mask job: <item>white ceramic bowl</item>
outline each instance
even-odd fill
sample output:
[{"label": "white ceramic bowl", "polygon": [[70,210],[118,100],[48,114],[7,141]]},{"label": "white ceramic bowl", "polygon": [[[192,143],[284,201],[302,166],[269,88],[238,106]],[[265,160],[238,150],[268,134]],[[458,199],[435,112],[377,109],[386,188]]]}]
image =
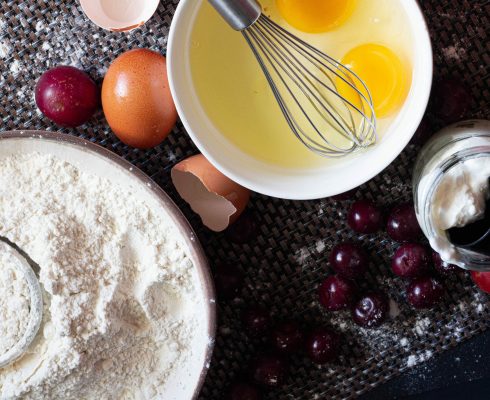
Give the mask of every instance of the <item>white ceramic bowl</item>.
[{"label": "white ceramic bowl", "polygon": [[108,179],[137,194],[162,215],[169,219],[182,238],[182,244],[193,263],[198,284],[195,301],[193,307],[199,310],[198,333],[192,341],[190,351],[179,369],[173,369],[166,378],[164,398],[170,400],[197,399],[210,363],[214,342],[216,323],[216,306],[213,282],[210,273],[206,256],[190,225],[178,208],[164,191],[144,173],[124,159],[104,148],[81,138],[71,136],[66,134],[40,131],[13,131],[0,134],[0,158],[16,154],[28,154],[33,152],[54,155],[81,168],[87,172]]},{"label": "white ceramic bowl", "polygon": [[188,133],[196,145],[212,164],[231,179],[254,191],[275,197],[300,200],[321,198],[338,194],[347,191],[364,183],[379,173],[394,160],[408,143],[416,130],[425,112],[431,89],[433,64],[431,44],[427,26],[421,10],[415,0],[398,0],[405,11],[412,33],[414,49],[412,87],[403,107],[379,142],[372,148],[361,154],[343,159],[331,166],[327,166],[316,169],[287,169],[263,163],[244,153],[225,139],[205,113],[194,88],[191,74],[189,54],[191,33],[196,14],[204,0],[181,0],[177,9],[171,26],[167,52],[170,87],[181,119]]}]

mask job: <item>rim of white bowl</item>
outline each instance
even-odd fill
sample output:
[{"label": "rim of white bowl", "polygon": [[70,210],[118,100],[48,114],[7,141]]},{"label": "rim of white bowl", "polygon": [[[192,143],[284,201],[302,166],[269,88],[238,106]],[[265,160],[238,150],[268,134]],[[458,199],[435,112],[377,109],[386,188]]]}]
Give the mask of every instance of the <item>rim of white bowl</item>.
[{"label": "rim of white bowl", "polygon": [[[421,9],[416,0],[399,0],[406,12],[413,36],[414,50],[412,84],[409,95],[395,120],[376,146],[340,165],[336,164],[328,167],[336,176],[330,176],[331,182],[323,179],[322,172],[328,170],[309,170],[293,169],[289,170],[266,164],[269,169],[278,171],[278,181],[264,182],[263,176],[238,167],[234,159],[224,152],[215,149],[202,133],[204,120],[197,121],[200,114],[205,115],[203,110],[196,110],[184,105],[193,94],[192,76],[184,83],[181,77],[183,73],[179,59],[189,49],[180,46],[184,43],[189,43],[189,38],[193,25],[185,22],[189,18],[193,17],[204,0],[181,0],[174,15],[170,29],[167,50],[169,83],[179,116],[190,137],[199,150],[215,167],[232,180],[256,192],[274,197],[295,200],[310,200],[327,197],[342,193],[360,186],[382,172],[403,150],[412,138],[422,119],[428,103],[432,85],[433,63],[432,45],[427,24]],[[266,165],[248,156],[247,162],[254,165],[256,172],[258,165]],[[311,180],[313,175],[315,178],[304,185],[302,180]],[[291,180],[284,179],[286,173]],[[235,146],[228,144],[230,150]],[[391,133],[396,130],[396,134]]]}]

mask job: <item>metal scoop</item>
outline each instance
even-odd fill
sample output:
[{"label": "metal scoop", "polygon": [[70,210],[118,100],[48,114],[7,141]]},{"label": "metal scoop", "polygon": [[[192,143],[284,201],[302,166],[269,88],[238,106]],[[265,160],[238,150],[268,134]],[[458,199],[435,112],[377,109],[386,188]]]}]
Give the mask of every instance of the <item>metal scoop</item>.
[{"label": "metal scoop", "polygon": [[30,305],[29,320],[25,331],[17,343],[3,354],[0,354],[0,369],[11,364],[24,355],[36,336],[42,322],[43,308],[43,299],[42,290],[38,278],[40,269],[38,265],[24,252],[4,237],[0,237],[0,251],[9,253],[9,257],[13,257],[14,261],[11,265],[26,281],[29,289],[30,299]]}]

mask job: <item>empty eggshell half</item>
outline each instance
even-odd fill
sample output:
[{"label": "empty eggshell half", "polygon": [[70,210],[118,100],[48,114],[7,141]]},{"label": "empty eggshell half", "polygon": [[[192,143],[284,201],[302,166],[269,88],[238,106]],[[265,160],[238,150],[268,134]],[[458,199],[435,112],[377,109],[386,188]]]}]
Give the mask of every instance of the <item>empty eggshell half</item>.
[{"label": "empty eggshell half", "polygon": [[158,7],[159,0],[79,0],[83,10],[89,19],[97,25],[107,30],[123,32],[132,30],[142,25],[152,17]]},{"label": "empty eggshell half", "polygon": [[250,196],[250,191],[231,180],[220,172],[201,154],[199,154],[182,161],[173,167],[171,173],[172,181],[179,194],[201,218],[205,226],[214,231],[219,232],[224,230],[237,219],[247,206]]}]

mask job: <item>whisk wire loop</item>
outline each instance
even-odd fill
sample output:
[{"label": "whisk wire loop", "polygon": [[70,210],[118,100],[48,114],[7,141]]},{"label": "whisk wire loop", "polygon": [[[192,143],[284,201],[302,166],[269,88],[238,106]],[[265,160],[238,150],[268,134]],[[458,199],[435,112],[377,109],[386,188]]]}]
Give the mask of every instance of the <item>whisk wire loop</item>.
[{"label": "whisk wire loop", "polygon": [[[284,99],[284,96],[278,88],[279,85],[274,80],[270,70],[266,67],[265,63],[268,62],[271,64],[271,56],[265,52],[262,57],[261,53],[257,54],[260,65],[263,67],[264,73],[271,86],[274,95],[285,117],[285,118],[293,132],[300,141],[311,150],[316,151],[322,151],[326,153],[330,153],[331,149],[325,145],[315,140],[309,135],[305,134],[303,127],[299,124],[298,119],[293,117],[293,113],[288,105]],[[318,132],[318,131],[308,115],[304,110],[296,97],[292,92],[291,87],[287,85],[283,76],[279,72],[273,63],[270,69],[279,76],[279,81],[294,101],[296,106],[300,109],[304,117],[313,128]],[[258,49],[261,49],[260,40],[257,44]],[[337,154],[332,152],[331,156],[335,156]]]},{"label": "whisk wire loop", "polygon": [[[308,148],[314,152],[314,145],[316,144],[322,147],[327,152],[328,148],[316,142],[307,136],[303,136],[298,132],[301,132],[301,127],[299,127],[295,119],[291,117],[292,114],[284,101],[274,81],[270,72],[265,63],[265,61],[262,56],[254,45],[248,34],[244,33],[245,39],[251,46],[252,50],[258,61],[269,84],[280,108],[289,126],[296,137]],[[268,58],[268,54],[264,54],[264,58]],[[312,144],[309,143],[311,140]]]},{"label": "whisk wire loop", "polygon": [[[253,52],[269,84],[289,127],[298,139],[312,151],[326,157],[339,157],[351,153],[358,148],[364,148],[371,145],[377,140],[376,127],[376,120],[371,93],[360,77],[348,68],[280,26],[263,14],[251,25],[242,31],[243,35]],[[339,83],[355,96],[349,96],[357,100],[356,104],[339,91]]]},{"label": "whisk wire loop", "polygon": [[[340,63],[334,59],[280,26],[264,15],[257,21],[259,25],[269,26],[276,33],[294,47],[306,57],[310,58],[310,61],[314,60],[345,83],[351,85],[353,90],[362,98],[361,106],[369,105],[371,113],[374,115],[374,111],[371,94],[368,88],[362,79],[353,71]],[[362,112],[353,103],[348,103],[357,109],[355,111]],[[340,96],[339,92],[333,91],[336,96]],[[323,59],[328,63],[326,64],[321,60]],[[363,90],[362,92],[358,87],[359,85]],[[354,80],[358,83],[350,82]],[[313,54],[308,53],[310,50]],[[328,65],[333,65],[333,68]]]},{"label": "whisk wire loop", "polygon": [[[258,30],[265,39],[276,44],[277,46],[276,50],[280,67],[293,81],[303,93],[314,108],[326,123],[335,128],[340,128],[345,132],[341,132],[346,138],[350,139],[360,145],[355,137],[349,136],[345,133],[349,127],[349,123],[339,114],[336,115],[331,112],[333,105],[325,95],[313,81],[315,81],[322,87],[333,93],[332,89],[324,83],[307,68],[300,61],[293,53],[288,54],[288,49],[285,43],[277,40],[270,28],[266,26],[263,32],[260,23]],[[316,130],[323,140],[327,140],[320,131]],[[323,112],[326,112],[330,118],[326,118]],[[354,125],[351,118],[351,124],[350,129]],[[262,43],[262,48],[266,46]],[[327,74],[326,79],[330,79]],[[301,77],[307,81],[302,81]],[[332,86],[335,83],[331,82]],[[320,108],[324,109],[321,112]]]},{"label": "whisk wire loop", "polygon": [[[304,117],[322,139],[338,151],[349,150],[340,148],[331,144],[313,122],[308,114],[293,92],[291,86],[286,81],[285,77],[298,88],[316,111],[321,115],[323,114],[319,109],[327,99],[320,93],[323,99],[323,103],[310,88],[316,87],[309,80],[310,85],[305,85],[305,83],[301,78],[306,79],[298,75],[298,68],[293,68],[294,64],[286,55],[281,52],[272,52],[266,44],[269,38],[265,37],[263,31],[249,31],[250,36],[254,39],[259,50],[261,50],[266,59],[284,87],[290,95],[296,105]],[[290,116],[293,115],[290,109],[285,103],[278,90],[273,90],[274,93],[278,93],[281,98],[277,100],[284,104],[284,108],[288,113],[288,119],[291,119],[296,131],[304,143],[306,142],[309,147],[316,146],[320,148],[324,151],[328,151],[327,147],[316,141],[306,134],[297,121]],[[325,111],[329,113],[332,118],[336,117],[325,107]],[[279,68],[287,75],[280,74]],[[279,86],[275,83],[276,89]]]}]

